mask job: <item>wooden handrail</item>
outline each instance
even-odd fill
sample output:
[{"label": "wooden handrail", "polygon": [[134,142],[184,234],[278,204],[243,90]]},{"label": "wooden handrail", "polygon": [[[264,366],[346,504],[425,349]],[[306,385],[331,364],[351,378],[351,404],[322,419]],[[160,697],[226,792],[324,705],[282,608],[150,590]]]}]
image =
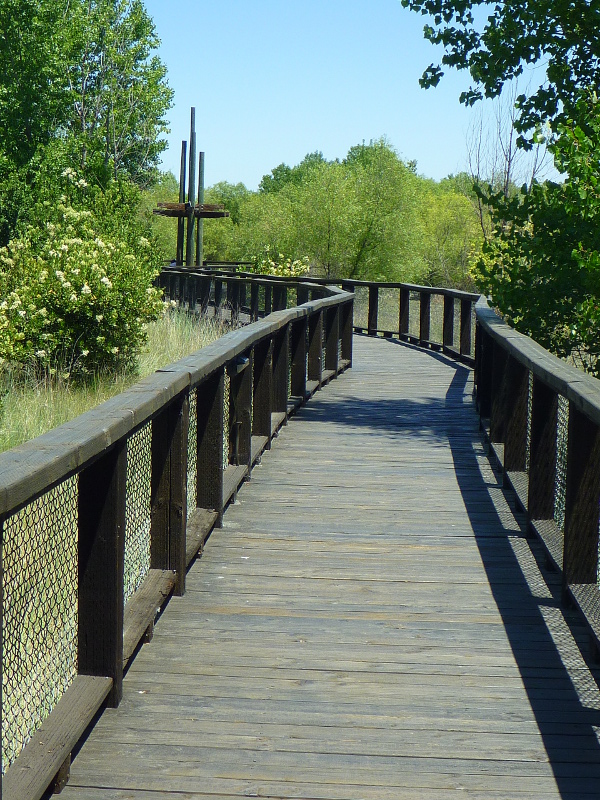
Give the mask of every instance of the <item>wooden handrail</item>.
[{"label": "wooden handrail", "polygon": [[[480,295],[455,289],[423,286],[407,283],[389,283],[359,280],[315,278],[311,276],[301,276],[290,279],[274,276],[262,276],[238,270],[231,264],[227,269],[222,266],[200,268],[164,267],[161,277],[161,284],[168,293],[184,299],[191,307],[196,307],[197,286],[204,285],[205,296],[211,281],[215,284],[215,303],[220,309],[222,288],[217,292],[216,287],[223,284],[232,289],[230,305],[232,318],[236,319],[240,309],[238,295],[241,287],[250,282],[252,287],[263,285],[268,293],[265,311],[282,306],[277,289],[283,285],[295,289],[298,305],[304,295],[310,286],[314,296],[315,289],[336,286],[351,293],[358,289],[368,290],[368,306],[365,319],[361,322],[359,304],[355,303],[353,331],[374,336],[396,337],[415,344],[444,352],[471,365],[474,365],[474,341],[473,330],[474,306]],[[395,300],[387,302],[388,321],[390,310],[394,316],[394,323],[382,324],[383,292],[395,294]],[[441,298],[444,307],[437,324],[432,324],[433,297]],[[249,302],[249,312],[252,319],[257,317],[255,306]],[[411,312],[411,299],[416,301]],[[454,318],[458,323],[455,331]]]},{"label": "wooden handrail", "polygon": [[503,471],[505,483],[515,491],[518,504],[527,516],[528,527],[543,544],[548,559],[562,575],[564,602],[578,606],[587,621],[594,654],[600,653],[600,594],[598,586],[598,557],[600,518],[600,381],[557,358],[528,337],[510,328],[481,298],[477,304],[475,375],[476,397],[483,427],[489,439],[492,452]]}]

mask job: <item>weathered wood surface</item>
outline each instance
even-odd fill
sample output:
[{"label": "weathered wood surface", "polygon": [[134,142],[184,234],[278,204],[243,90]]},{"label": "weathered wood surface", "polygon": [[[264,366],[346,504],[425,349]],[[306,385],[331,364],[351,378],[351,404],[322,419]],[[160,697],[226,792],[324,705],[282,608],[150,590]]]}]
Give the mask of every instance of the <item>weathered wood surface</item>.
[{"label": "weathered wood surface", "polygon": [[62,795],[69,800],[221,800],[244,797],[394,800],[479,798],[483,800],[577,800],[600,796],[600,693],[582,654],[587,642],[583,623],[560,607],[560,586],[522,530],[486,458],[471,401],[471,371],[445,357],[388,341],[356,338],[354,368],[338,378],[289,421],[238,496],[187,577],[187,596],[173,598],[157,625],[153,641],[141,649],[125,678],[122,706],[106,711],[72,765],[70,782]]}]

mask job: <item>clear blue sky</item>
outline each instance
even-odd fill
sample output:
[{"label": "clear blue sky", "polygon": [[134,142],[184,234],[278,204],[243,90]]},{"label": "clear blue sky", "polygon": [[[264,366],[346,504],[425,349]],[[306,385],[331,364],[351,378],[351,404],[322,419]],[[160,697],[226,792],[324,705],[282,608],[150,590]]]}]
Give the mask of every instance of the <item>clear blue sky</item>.
[{"label": "clear blue sky", "polygon": [[162,42],[159,55],[168,67],[169,83],[175,91],[175,105],[171,112],[170,148],[163,156],[163,167],[178,174],[181,140],[189,137],[189,107],[196,106],[198,145],[206,154],[206,185],[222,180],[242,183],[255,190],[262,176],[280,163],[296,164],[308,153],[320,149],[327,158],[343,158],[350,146],[385,135],[405,160],[416,160],[419,173],[438,179],[466,167],[466,135],[472,113],[458,103],[459,92],[468,85],[468,75],[449,72],[437,88],[424,91],[417,82],[428,63],[439,61],[439,52],[422,37],[424,18],[402,8],[399,0],[190,0],[145,0]]}]

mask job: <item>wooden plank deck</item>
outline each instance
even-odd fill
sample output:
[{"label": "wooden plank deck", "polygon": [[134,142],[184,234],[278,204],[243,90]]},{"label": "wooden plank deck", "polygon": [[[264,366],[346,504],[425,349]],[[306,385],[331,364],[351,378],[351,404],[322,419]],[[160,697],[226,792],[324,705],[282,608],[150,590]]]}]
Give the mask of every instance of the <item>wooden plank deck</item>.
[{"label": "wooden plank deck", "polygon": [[583,627],[574,615],[561,611],[557,578],[545,570],[536,546],[525,538],[486,458],[471,401],[472,372],[439,355],[387,341],[355,337],[355,367],[330,384],[290,421],[227,513],[223,530],[216,531],[188,576],[187,596],[172,599],[157,626],[153,642],[143,647],[128,671],[121,708],[106,711],[74,762],[65,800],[218,800],[247,797],[337,800],[575,799],[600,797],[600,693],[580,650],[587,646]]}]

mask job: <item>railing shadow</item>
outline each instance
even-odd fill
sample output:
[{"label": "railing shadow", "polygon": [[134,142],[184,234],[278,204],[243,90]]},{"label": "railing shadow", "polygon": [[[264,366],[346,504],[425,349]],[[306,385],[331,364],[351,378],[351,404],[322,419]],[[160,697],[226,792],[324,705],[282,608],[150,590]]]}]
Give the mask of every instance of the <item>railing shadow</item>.
[{"label": "railing shadow", "polygon": [[[482,441],[475,409],[466,391],[471,370],[438,353],[428,355],[455,370],[445,396],[404,399],[345,397],[338,402],[329,396],[317,402],[305,412],[314,420],[330,421],[389,433],[402,430],[412,437],[437,443],[446,441],[451,451],[457,482],[491,590],[561,797],[566,800],[600,796],[600,746],[597,732],[600,726],[600,697],[597,684],[578,646],[583,644],[585,627],[575,612],[561,610],[559,581],[546,568],[538,543],[529,541],[517,515],[513,524],[498,508],[490,492],[490,482],[482,474],[479,461],[482,457]],[[501,489],[501,478],[491,485]]]}]

